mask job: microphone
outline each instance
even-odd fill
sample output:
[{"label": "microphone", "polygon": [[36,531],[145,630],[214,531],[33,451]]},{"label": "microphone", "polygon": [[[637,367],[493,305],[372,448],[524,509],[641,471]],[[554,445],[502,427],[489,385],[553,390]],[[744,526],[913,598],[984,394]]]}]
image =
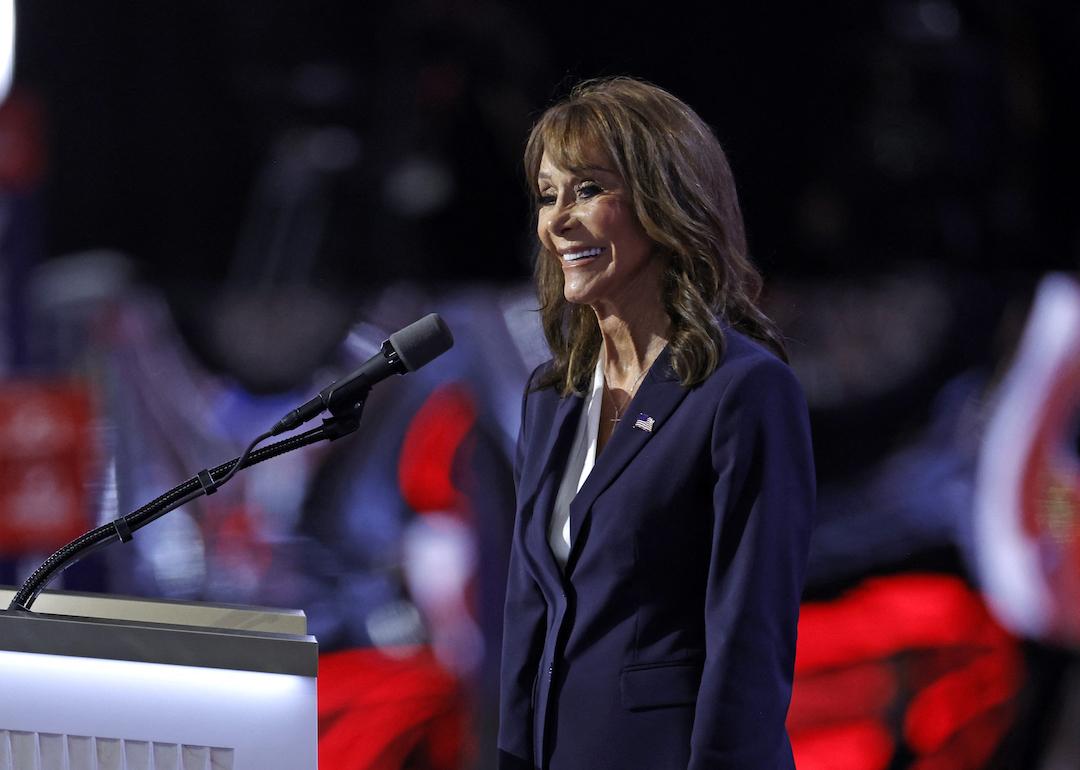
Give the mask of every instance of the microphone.
[{"label": "microphone", "polygon": [[349,375],[332,383],[303,405],[284,416],[270,431],[271,436],[290,430],[312,419],[325,410],[335,413],[350,408],[361,402],[372,386],[393,374],[404,374],[420,368],[452,347],[453,337],[446,323],[436,314],[432,313],[396,332],[383,342],[380,351]]}]

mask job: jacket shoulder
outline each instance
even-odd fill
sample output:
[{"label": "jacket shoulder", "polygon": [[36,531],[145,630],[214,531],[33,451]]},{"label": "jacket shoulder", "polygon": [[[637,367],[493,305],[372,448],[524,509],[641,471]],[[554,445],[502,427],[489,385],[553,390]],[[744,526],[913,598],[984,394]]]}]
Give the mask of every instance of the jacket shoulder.
[{"label": "jacket shoulder", "polygon": [[550,372],[553,367],[553,360],[548,360],[536,367],[530,374],[526,381],[522,395],[521,414],[522,425],[525,424],[529,414],[535,414],[537,408],[545,408],[536,406],[550,402],[558,402],[559,395],[555,386],[539,387],[542,378]]},{"label": "jacket shoulder", "polygon": [[548,359],[533,369],[526,381],[526,394],[530,393],[536,389],[537,385],[541,378],[549,373],[554,368],[554,359]]},{"label": "jacket shoulder", "polygon": [[792,387],[801,394],[801,388],[791,368],[773,352],[757,341],[728,327],[725,331],[725,350],[721,363],[704,384],[722,391],[730,391],[733,385],[739,390],[766,388],[778,385]]}]

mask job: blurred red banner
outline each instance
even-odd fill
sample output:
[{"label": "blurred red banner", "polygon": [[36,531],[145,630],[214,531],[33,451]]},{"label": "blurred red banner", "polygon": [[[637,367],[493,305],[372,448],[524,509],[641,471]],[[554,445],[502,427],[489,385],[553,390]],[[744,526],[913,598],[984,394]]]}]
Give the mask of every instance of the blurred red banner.
[{"label": "blurred red banner", "polygon": [[34,189],[41,181],[46,171],[45,122],[44,108],[36,95],[29,91],[15,88],[0,108],[0,188],[8,191]]},{"label": "blurred red banner", "polygon": [[8,556],[53,550],[85,531],[89,525],[88,481],[92,466],[93,443],[91,436],[92,410],[90,395],[85,386],[69,382],[17,381],[0,383],[0,554]]}]

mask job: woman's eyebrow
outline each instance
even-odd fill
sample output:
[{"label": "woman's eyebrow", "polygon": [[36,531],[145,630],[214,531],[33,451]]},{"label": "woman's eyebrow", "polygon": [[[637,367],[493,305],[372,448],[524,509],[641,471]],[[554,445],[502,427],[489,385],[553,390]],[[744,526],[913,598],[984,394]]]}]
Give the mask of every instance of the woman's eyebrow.
[{"label": "woman's eyebrow", "polygon": [[[568,169],[572,174],[578,176],[599,172],[615,175],[617,175],[617,172],[606,167],[595,165],[589,166],[576,166]],[[551,180],[551,175],[546,172],[538,172],[538,181]]]},{"label": "woman's eyebrow", "polygon": [[584,165],[582,166],[574,166],[569,169],[573,174],[578,176],[591,175],[598,172],[617,175],[617,172],[612,169],[598,165]]}]

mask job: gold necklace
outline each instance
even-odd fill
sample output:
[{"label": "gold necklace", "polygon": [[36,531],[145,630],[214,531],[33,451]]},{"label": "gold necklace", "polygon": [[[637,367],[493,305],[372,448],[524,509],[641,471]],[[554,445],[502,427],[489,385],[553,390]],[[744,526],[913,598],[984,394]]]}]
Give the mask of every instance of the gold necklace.
[{"label": "gold necklace", "polygon": [[[604,376],[604,392],[608,397],[616,415],[610,421],[616,424],[621,420],[621,410],[615,401],[612,391],[608,385],[605,372]],[[633,398],[637,389],[644,377],[648,372],[650,367],[646,365],[633,384],[623,408],[629,405]]]}]

